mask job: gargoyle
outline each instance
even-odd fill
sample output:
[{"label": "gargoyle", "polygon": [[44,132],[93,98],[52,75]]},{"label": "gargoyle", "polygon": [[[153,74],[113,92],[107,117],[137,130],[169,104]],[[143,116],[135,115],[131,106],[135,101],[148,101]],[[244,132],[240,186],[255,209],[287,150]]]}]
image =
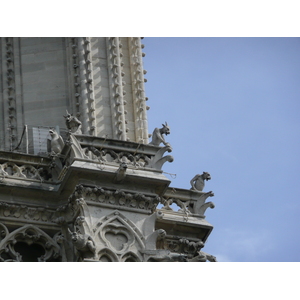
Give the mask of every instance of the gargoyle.
[{"label": "gargoyle", "polygon": [[88,258],[93,257],[94,259],[96,252],[96,248],[95,243],[91,236],[86,234],[82,234],[75,231],[76,232],[71,232],[69,229],[69,233],[71,234],[71,239],[73,244],[78,252],[84,256],[84,258]]},{"label": "gargoyle", "polygon": [[49,131],[50,137],[51,135],[51,140],[48,140],[48,152],[51,152],[52,155],[56,155],[60,154],[64,146],[64,142],[61,136],[56,132],[54,128],[51,128]]},{"label": "gargoyle", "polygon": [[211,177],[209,173],[207,172],[203,172],[203,174],[198,174],[193,177],[190,182],[192,187],[191,186],[191,190],[199,191],[203,191],[205,184],[205,180],[207,181],[211,179]]},{"label": "gargoyle", "polygon": [[68,131],[74,134],[82,134],[81,129],[81,122],[74,116],[67,111],[66,110],[67,115],[65,116],[64,116],[66,120],[65,121]]},{"label": "gargoyle", "polygon": [[162,124],[163,127],[159,129],[160,128],[155,128],[152,135],[152,140],[149,144],[149,145],[158,146],[162,143],[166,146],[169,146],[170,148],[170,144],[165,141],[163,134],[167,135],[170,134],[170,128],[167,123],[166,121],[165,124]]},{"label": "gargoyle", "polygon": [[146,245],[147,249],[152,249],[150,250],[156,249],[157,243],[162,244],[163,244],[164,240],[166,236],[166,231],[162,229],[158,229],[149,235],[146,239]]},{"label": "gargoyle", "polygon": [[188,259],[186,255],[177,253],[171,253],[161,256],[159,255],[150,257],[149,262],[188,262]]},{"label": "gargoyle", "polygon": [[213,262],[217,262],[217,261],[216,257],[210,254],[206,253],[202,251],[199,251],[197,256],[196,256],[189,261],[192,262],[204,262],[208,261]]},{"label": "gargoyle", "polygon": [[124,162],[123,161],[120,165],[119,169],[117,171],[113,181],[116,183],[122,183],[124,180],[126,176],[127,164]]}]

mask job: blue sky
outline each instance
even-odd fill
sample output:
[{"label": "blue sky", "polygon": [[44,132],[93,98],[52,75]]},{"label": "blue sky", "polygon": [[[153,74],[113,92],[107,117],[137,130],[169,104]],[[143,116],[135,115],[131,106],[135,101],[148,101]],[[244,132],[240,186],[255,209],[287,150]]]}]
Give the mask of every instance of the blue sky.
[{"label": "blue sky", "polygon": [[300,121],[300,38],[154,38],[146,37],[142,41],[145,46],[144,67],[147,71],[146,94],[150,108],[148,112],[149,133],[166,121],[171,126],[171,133],[166,139],[173,147],[174,162],[164,164],[163,171],[177,175],[175,179],[166,174],[172,181],[171,186],[189,189],[191,180],[195,174],[209,171],[213,179],[206,183],[204,191],[213,191],[215,196],[207,200],[213,201],[216,207],[206,211],[206,220],[215,226],[203,250],[217,256],[219,261],[245,262],[286,261],[300,261],[299,215],[300,211],[300,185],[299,181],[300,167],[299,161],[300,147],[299,133]]}]

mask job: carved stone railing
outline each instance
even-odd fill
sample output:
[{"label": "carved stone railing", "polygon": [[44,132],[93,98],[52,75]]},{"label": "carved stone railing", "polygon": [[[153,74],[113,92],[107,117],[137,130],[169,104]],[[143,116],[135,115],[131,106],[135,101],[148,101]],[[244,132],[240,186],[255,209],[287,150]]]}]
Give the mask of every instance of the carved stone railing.
[{"label": "carved stone railing", "polygon": [[[198,191],[173,188],[168,188],[168,189],[161,200],[163,206],[161,209],[162,211],[166,210],[176,212],[185,216],[192,216],[200,218],[205,218],[204,213],[208,207],[212,208],[216,207],[213,202],[206,202],[206,198],[214,196],[213,192],[204,192]],[[171,207],[173,203],[177,205],[178,209],[177,211]]]},{"label": "carved stone railing", "polygon": [[7,178],[27,180],[43,182],[52,182],[55,178],[53,170],[55,166],[52,158],[41,157],[32,155],[0,151],[0,181],[3,182]]},{"label": "carved stone railing", "polygon": [[[166,161],[170,162],[174,161],[172,155],[163,156],[165,152],[171,152],[172,148],[168,146],[164,147],[158,147],[150,145],[124,141],[101,138],[96,138],[92,136],[82,135],[71,135],[72,142],[69,145],[75,149],[72,159],[77,158],[87,160],[92,160],[97,163],[112,164],[118,164],[125,163],[129,166],[142,169],[156,170],[161,171],[162,166]],[[65,151],[62,153],[67,158],[69,154]]]},{"label": "carved stone railing", "polygon": [[[198,191],[181,189],[175,189],[169,187],[162,197],[160,202],[163,206],[159,209],[156,210],[160,215],[156,222],[155,229],[159,229],[165,231],[165,236],[161,239],[157,241],[157,249],[168,251],[174,255],[178,255],[177,261],[216,261],[216,258],[211,255],[201,251],[204,246],[204,244],[212,230],[213,226],[206,221],[204,214],[208,207],[214,208],[214,204],[211,202],[205,202],[207,198],[213,196],[212,192],[207,193]],[[166,261],[163,256],[155,260],[157,261]]]}]

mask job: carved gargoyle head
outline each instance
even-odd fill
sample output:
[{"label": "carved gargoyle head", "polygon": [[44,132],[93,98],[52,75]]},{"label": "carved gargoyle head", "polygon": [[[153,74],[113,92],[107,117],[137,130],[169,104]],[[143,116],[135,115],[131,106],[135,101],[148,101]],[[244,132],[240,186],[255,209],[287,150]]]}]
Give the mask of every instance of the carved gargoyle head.
[{"label": "carved gargoyle head", "polygon": [[72,241],[75,242],[78,240],[79,236],[77,232],[72,232],[71,235]]},{"label": "carved gargoyle head", "polygon": [[66,109],[66,115],[64,115],[64,117],[66,120],[66,122],[70,121],[72,117],[72,113],[71,115]]},{"label": "carved gargoyle head", "polygon": [[81,122],[74,116],[67,111],[66,110],[67,115],[64,116],[66,125],[68,129],[69,130],[73,133],[81,134],[80,125],[81,127]]},{"label": "carved gargoyle head", "polygon": [[127,165],[125,162],[122,162],[120,165],[119,169],[122,170],[126,170],[128,166]]},{"label": "carved gargoyle head", "polygon": [[211,180],[211,175],[207,172],[203,172],[202,176],[204,180],[207,180],[205,181]]},{"label": "carved gargoyle head", "polygon": [[161,133],[166,135],[170,134],[170,128],[167,123],[166,121],[165,124],[162,124],[163,127],[161,129]]},{"label": "carved gargoyle head", "polygon": [[57,134],[54,128],[50,128],[49,131],[50,136],[53,137]]}]

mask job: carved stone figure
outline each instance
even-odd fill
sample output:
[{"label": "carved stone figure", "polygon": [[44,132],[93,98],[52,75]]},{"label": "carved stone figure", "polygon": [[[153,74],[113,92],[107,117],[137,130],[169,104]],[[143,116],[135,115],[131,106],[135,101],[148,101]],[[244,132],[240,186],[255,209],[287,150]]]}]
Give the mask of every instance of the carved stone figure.
[{"label": "carved stone figure", "polygon": [[66,111],[68,115],[64,116],[66,120],[65,119],[67,129],[72,133],[75,134],[82,134],[81,129],[81,125],[82,123],[74,116]]},{"label": "carved stone figure", "polygon": [[149,145],[158,146],[162,143],[166,146],[170,146],[170,144],[165,141],[163,134],[167,135],[170,134],[170,128],[167,123],[166,121],[165,124],[162,124],[163,127],[159,129],[160,128],[155,128],[152,135],[152,140],[149,144]]},{"label": "carved stone figure", "polygon": [[183,254],[175,253],[173,253],[169,252],[169,253],[162,256],[159,255],[150,257],[149,262],[188,262],[187,256]]},{"label": "carved stone figure", "polygon": [[200,174],[195,175],[191,181],[190,181],[192,188],[191,186],[191,190],[199,191],[203,191],[205,184],[205,180],[207,181],[211,179],[211,177],[209,173],[207,172],[202,172],[204,173],[200,175]]},{"label": "carved stone figure", "polygon": [[216,257],[210,254],[206,253],[202,251],[199,251],[197,256],[195,256],[192,260],[191,258],[190,262],[204,262],[208,261],[213,262],[217,262],[217,261]]},{"label": "carved stone figure", "polygon": [[95,248],[95,243],[91,236],[86,234],[82,234],[75,232],[70,232],[69,230],[73,244],[77,250],[79,252],[83,255],[89,257],[93,257],[95,256],[96,246]]},{"label": "carved stone figure", "polygon": [[61,136],[53,129],[53,128],[49,130],[49,132],[51,137],[50,144],[50,148],[48,144],[48,151],[55,155],[60,154],[64,146],[64,142]]},{"label": "carved stone figure", "polygon": [[123,161],[120,165],[119,169],[118,169],[114,178],[114,182],[117,183],[122,183],[124,180],[126,176],[127,164],[124,162]]}]

